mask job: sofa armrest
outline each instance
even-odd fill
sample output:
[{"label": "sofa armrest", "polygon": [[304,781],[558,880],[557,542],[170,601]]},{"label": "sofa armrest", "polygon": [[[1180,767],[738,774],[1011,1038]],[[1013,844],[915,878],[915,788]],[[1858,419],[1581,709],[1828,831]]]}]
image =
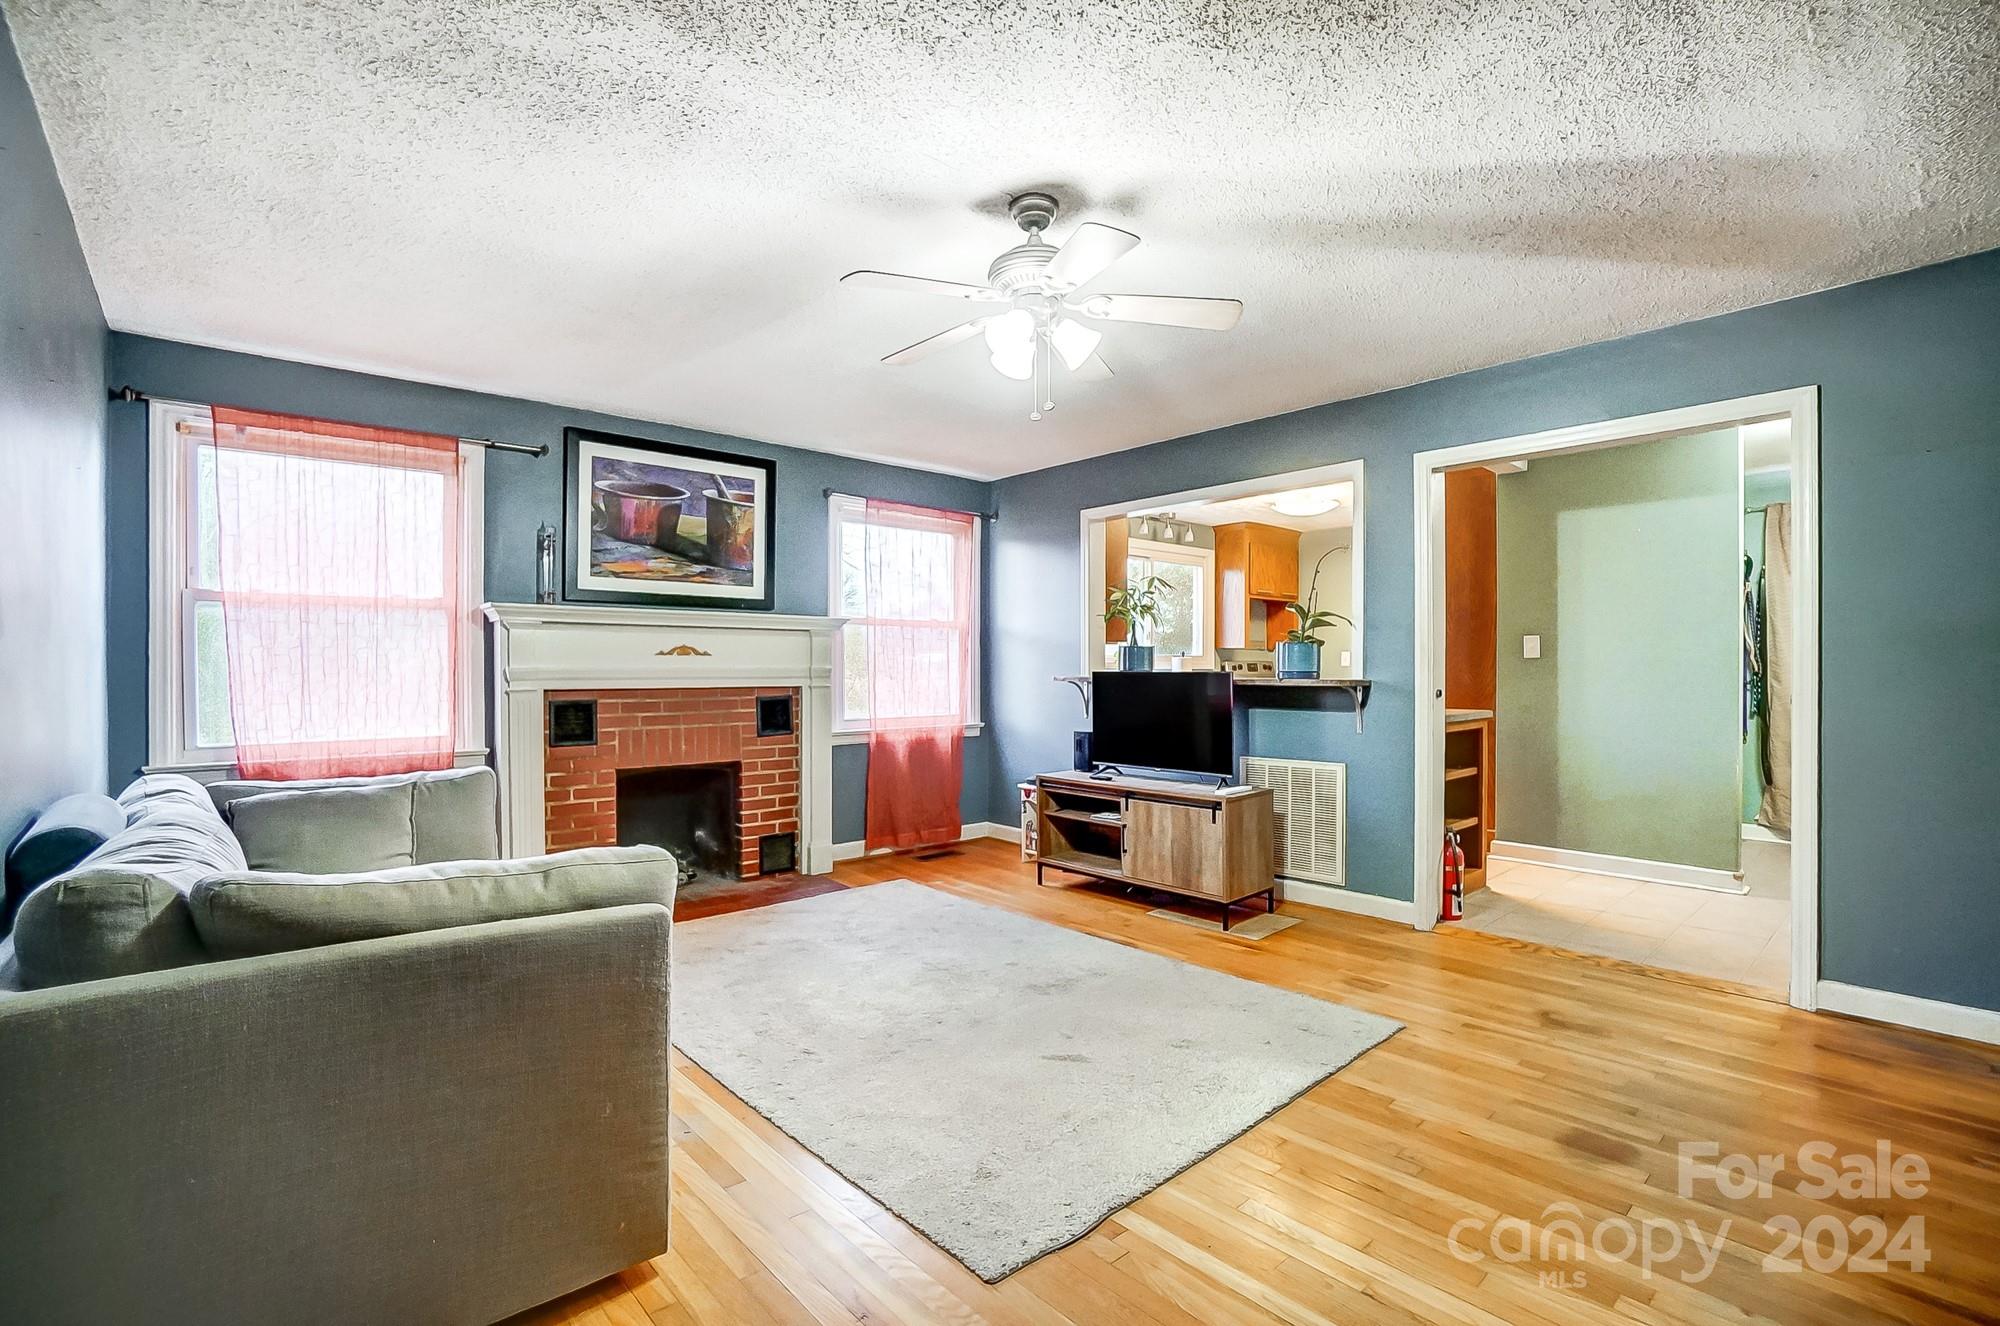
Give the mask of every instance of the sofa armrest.
[{"label": "sofa armrest", "polygon": [[426,932],[99,981],[0,999],[0,1194],[10,1232],[0,1243],[0,1321],[490,1322],[662,1252],[667,1244],[669,912],[660,906],[629,906]]}]

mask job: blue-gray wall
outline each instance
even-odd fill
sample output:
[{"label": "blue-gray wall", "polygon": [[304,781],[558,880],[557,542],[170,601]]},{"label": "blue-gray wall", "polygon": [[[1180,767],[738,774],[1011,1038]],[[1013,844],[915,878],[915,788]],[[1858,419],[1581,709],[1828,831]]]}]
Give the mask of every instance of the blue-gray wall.
[{"label": "blue-gray wall", "polygon": [[2000,744],[2000,519],[2000,251],[1716,318],[1205,433],[1000,482],[990,580],[988,649],[992,819],[1012,815],[1013,780],[1065,763],[1077,704],[1050,676],[1075,670],[1080,656],[1080,508],[1357,458],[1367,462],[1365,647],[1374,690],[1362,736],[1347,715],[1263,713],[1249,727],[1253,752],[1345,760],[1349,765],[1350,887],[1391,897],[1412,897],[1413,741],[1412,464],[1414,452],[1816,383],[1821,389],[1823,529],[1822,818],[1822,972],[1827,979],[1992,1009],[2000,1007],[2000,872],[1992,853],[1993,807],[2000,790],[1990,755]]},{"label": "blue-gray wall", "polygon": [[0,15],[0,475],[0,716],[0,846],[11,842],[32,814],[59,796],[103,787],[105,739],[103,486],[105,324],[46,141],[4,20]]},{"label": "blue-gray wall", "polygon": [[[530,602],[534,589],[534,536],[540,523],[561,524],[563,429],[580,426],[773,458],[777,463],[774,564],[776,612],[822,615],[827,609],[827,489],[974,511],[987,510],[991,491],[986,483],[522,400],[431,386],[123,334],[110,336],[110,381],[162,397],[550,446],[546,458],[491,452],[486,465],[486,578],[489,599]],[[110,777],[119,784],[146,761],[147,430],[144,404],[111,405],[107,497],[109,557]],[[866,748],[852,745],[835,749],[835,841],[863,837]],[[989,798],[982,738],[968,740],[963,801],[968,819],[981,819]]]}]

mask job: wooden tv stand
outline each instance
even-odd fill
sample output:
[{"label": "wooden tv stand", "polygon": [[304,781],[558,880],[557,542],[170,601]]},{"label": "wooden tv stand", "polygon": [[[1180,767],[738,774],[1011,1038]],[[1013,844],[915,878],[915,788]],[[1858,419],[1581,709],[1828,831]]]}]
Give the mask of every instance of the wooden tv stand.
[{"label": "wooden tv stand", "polygon": [[1218,902],[1222,907],[1222,929],[1229,929],[1231,905],[1246,898],[1265,897],[1268,911],[1275,911],[1272,792],[1264,788],[1213,788],[1177,781],[1066,772],[1036,777],[1037,879],[1051,869]]}]

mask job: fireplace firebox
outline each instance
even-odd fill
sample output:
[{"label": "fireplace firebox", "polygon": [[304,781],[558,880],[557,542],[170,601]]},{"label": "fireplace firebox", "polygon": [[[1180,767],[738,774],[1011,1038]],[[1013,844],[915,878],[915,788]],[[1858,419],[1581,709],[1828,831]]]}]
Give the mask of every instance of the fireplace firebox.
[{"label": "fireplace firebox", "polygon": [[740,873],[737,831],[739,765],[733,764],[696,764],[619,771],[616,776],[616,836],[619,845],[656,845],[671,850],[683,864],[685,880],[736,879]]}]

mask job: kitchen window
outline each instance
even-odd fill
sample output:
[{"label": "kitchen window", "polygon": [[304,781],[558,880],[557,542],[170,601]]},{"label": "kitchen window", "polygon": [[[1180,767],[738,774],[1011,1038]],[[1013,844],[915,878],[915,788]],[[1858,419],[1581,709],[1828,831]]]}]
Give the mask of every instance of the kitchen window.
[{"label": "kitchen window", "polygon": [[[1164,583],[1160,597],[1160,613],[1148,637],[1134,642],[1154,645],[1154,670],[1209,669],[1217,666],[1213,640],[1214,554],[1212,549],[1134,539],[1129,544],[1126,563],[1126,584],[1135,584],[1155,575]],[[1117,667],[1117,644],[1106,645],[1106,667]]]}]

